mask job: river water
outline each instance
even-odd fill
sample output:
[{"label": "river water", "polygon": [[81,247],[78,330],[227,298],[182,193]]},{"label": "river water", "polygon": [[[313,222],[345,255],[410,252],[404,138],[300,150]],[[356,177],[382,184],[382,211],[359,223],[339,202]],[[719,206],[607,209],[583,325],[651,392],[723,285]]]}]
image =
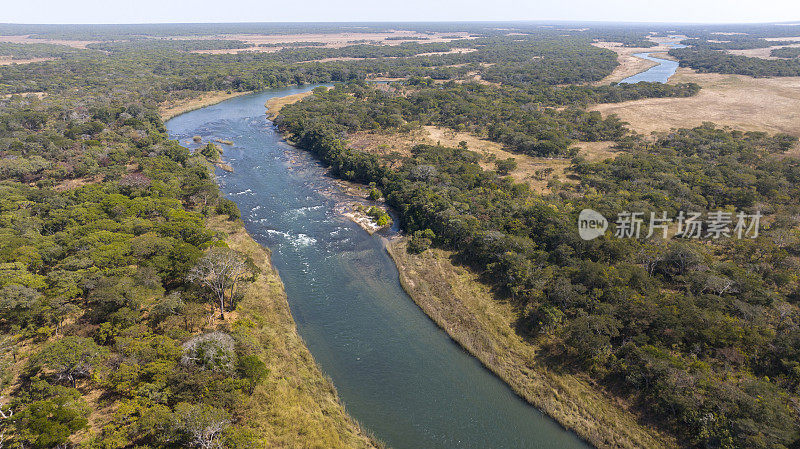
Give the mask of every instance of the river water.
[{"label": "river water", "polygon": [[[633,56],[658,63],[658,65],[654,66],[649,69],[626,78],[620,81],[620,83],[627,83],[634,84],[642,81],[653,82],[666,83],[669,79],[676,71],[679,66],[677,61],[653,57],[650,52],[636,53]],[[673,48],[684,48],[687,46],[674,42],[666,44]]]},{"label": "river water", "polygon": [[344,203],[352,200],[309,154],[286,144],[265,116],[264,102],[269,98],[307,91],[314,86],[260,92],[236,98],[173,118],[166,123],[170,137],[193,149],[192,136],[200,135],[205,143],[216,138],[234,141],[234,146],[221,145],[234,173],[217,170],[222,191],[239,205],[247,230],[260,243],[272,249],[273,262],[280,273],[298,329],[324,373],[331,377],[349,413],[393,449],[450,448],[524,448],[571,449],[589,446],[519,398],[506,385],[453,342],[412,301],[401,288],[396,267],[386,253],[382,237],[370,235],[337,212]]}]

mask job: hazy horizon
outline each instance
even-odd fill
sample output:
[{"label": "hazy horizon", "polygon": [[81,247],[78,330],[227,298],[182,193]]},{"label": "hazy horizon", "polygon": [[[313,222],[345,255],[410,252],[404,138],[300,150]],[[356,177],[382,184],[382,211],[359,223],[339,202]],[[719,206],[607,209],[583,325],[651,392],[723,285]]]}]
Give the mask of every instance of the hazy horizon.
[{"label": "hazy horizon", "polygon": [[134,4],[119,2],[103,2],[96,0],[78,0],[67,3],[53,3],[43,0],[26,1],[7,4],[0,14],[0,23],[13,24],[57,24],[84,25],[202,23],[353,22],[595,22],[681,24],[717,24],[800,23],[800,2],[784,0],[755,2],[714,0],[708,1],[677,0],[655,4],[646,1],[640,4],[619,0],[605,1],[567,0],[553,4],[523,4],[510,0],[496,0],[490,4],[476,0],[448,0],[434,3],[423,0],[408,0],[400,6],[394,3],[384,3],[362,0],[339,2],[308,0],[299,7],[278,6],[254,0],[240,0],[223,4],[208,0],[167,2],[152,0],[143,0]]}]

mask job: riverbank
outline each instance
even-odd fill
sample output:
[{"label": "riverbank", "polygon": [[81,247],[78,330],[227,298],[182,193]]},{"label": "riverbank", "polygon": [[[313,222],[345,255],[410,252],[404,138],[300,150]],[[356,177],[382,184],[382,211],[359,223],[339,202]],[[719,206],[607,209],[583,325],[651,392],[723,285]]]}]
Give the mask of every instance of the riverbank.
[{"label": "riverbank", "polygon": [[401,284],[417,305],[452,338],[510,386],[519,395],[567,428],[572,430],[598,448],[667,448],[678,447],[675,441],[637,422],[636,417],[593,386],[585,379],[568,373],[558,372],[544,365],[539,359],[536,346],[524,341],[512,328],[514,313],[510,305],[496,300],[487,286],[479,282],[476,275],[464,268],[455,266],[450,261],[451,253],[432,248],[417,256],[406,252],[407,237],[390,240],[387,250],[397,266]]},{"label": "riverbank", "polygon": [[607,76],[601,80],[594,83],[596,85],[604,85],[619,82],[629,77],[646,71],[658,65],[656,61],[651,61],[634,56],[635,53],[652,52],[666,52],[671,48],[666,45],[661,45],[653,47],[624,47],[622,44],[614,42],[596,42],[592,44],[597,47],[611,50],[617,53],[617,58],[619,65]]},{"label": "riverbank", "polygon": [[162,103],[159,107],[159,115],[164,122],[181,114],[216,104],[231,98],[246,94],[251,92],[210,91],[202,93],[200,96]]},{"label": "riverbank", "polygon": [[265,447],[326,449],[330,448],[367,449],[381,447],[346,412],[331,381],[322,372],[297,332],[280,277],[272,265],[269,252],[248,234],[241,221],[230,222],[221,217],[209,219],[208,226],[211,230],[225,234],[228,246],[249,256],[261,272],[256,281],[245,288],[242,299],[232,315],[235,319],[231,326],[262,360],[269,370],[267,380],[256,387],[253,393],[242,402],[240,416],[259,437]]},{"label": "riverbank", "polygon": [[267,116],[270,120],[274,120],[279,115],[281,108],[289,104],[295,103],[312,94],[310,90],[309,92],[298,93],[286,96],[276,97],[271,98],[264,104],[267,109]]}]

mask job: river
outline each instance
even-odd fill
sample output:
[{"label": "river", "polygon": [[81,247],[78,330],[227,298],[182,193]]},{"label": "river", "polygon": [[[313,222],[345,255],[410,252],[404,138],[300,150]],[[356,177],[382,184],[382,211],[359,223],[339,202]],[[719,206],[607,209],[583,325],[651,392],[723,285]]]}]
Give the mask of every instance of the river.
[{"label": "river", "polygon": [[324,373],[331,377],[349,413],[393,449],[450,448],[520,449],[529,448],[567,449],[588,448],[584,442],[514,394],[509,387],[458,346],[418,308],[400,287],[397,269],[385,251],[384,239],[378,235],[371,236],[339,213],[341,206],[351,199],[310,154],[287,145],[266,118],[264,104],[268,98],[308,91],[314,85],[245,95],[175,117],[166,123],[170,137],[193,149],[192,136],[200,135],[205,143],[216,138],[234,141],[234,146],[223,146],[226,160],[235,172],[216,171],[222,191],[239,205],[247,229],[258,242],[272,249],[273,262],[280,273],[298,329]]},{"label": "river", "polygon": [[[620,83],[625,83],[634,84],[642,81],[666,83],[669,79],[676,71],[679,66],[678,61],[670,60],[651,56],[652,52],[645,52],[641,53],[635,53],[633,56],[658,63],[659,64],[646,70],[621,80]],[[672,48],[685,48],[686,46],[681,44],[676,41],[667,43]]]}]

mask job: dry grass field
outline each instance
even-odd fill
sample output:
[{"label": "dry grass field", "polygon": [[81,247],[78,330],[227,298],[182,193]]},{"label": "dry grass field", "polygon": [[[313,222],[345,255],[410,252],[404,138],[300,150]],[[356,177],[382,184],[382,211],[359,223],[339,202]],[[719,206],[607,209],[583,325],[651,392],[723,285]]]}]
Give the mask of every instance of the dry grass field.
[{"label": "dry grass field", "polygon": [[14,59],[10,56],[0,56],[0,65],[25,64],[39,62],[54,60],[56,58],[48,58],[44,57],[40,58],[18,59]]},{"label": "dry grass field", "polygon": [[0,37],[0,42],[4,42],[24,44],[50,44],[63,45],[81,49],[85,49],[87,45],[100,42],[102,41],[80,40],[43,39],[33,38],[28,35],[5,35]]},{"label": "dry grass field", "polygon": [[[449,42],[456,39],[470,39],[475,38],[466,32],[433,32],[424,34],[415,31],[403,30],[394,30],[389,32],[375,33],[362,33],[354,32],[332,33],[265,34],[230,34],[199,36],[173,36],[168,38],[177,40],[198,39],[208,39],[239,40],[251,45],[249,47],[238,49],[196,50],[192,53],[217,54],[234,54],[242,52],[274,52],[284,49],[278,44],[292,44],[300,42],[317,42],[328,48],[338,48],[359,43],[387,45],[398,45],[409,42],[431,43],[442,42]],[[58,44],[83,49],[90,44],[103,41],[82,40],[42,39],[34,38],[29,35],[5,35],[0,37],[0,42],[4,42],[28,44]],[[261,48],[261,44],[275,45]],[[458,52],[473,49],[462,49]],[[0,65],[5,65],[1,60]]]},{"label": "dry grass field", "polygon": [[773,57],[769,55],[773,49],[787,47],[799,47],[800,43],[790,43],[786,45],[780,45],[763,48],[750,49],[740,50],[727,50],[728,53],[732,54],[745,56],[752,57],[756,57],[764,59],[782,59],[780,58]]},{"label": "dry grass field", "polygon": [[[514,158],[518,168],[508,173],[517,182],[526,183],[533,189],[542,193],[549,193],[548,182],[553,179],[568,183],[573,182],[569,173],[570,159],[533,157],[505,150],[502,144],[471,134],[433,126],[425,126],[420,129],[404,134],[396,133],[360,131],[347,136],[351,148],[366,152],[380,154],[398,153],[403,156],[409,156],[413,147],[419,144],[439,144],[450,147],[457,147],[461,141],[467,142],[467,148],[484,156],[479,163],[485,169],[496,169],[493,160],[500,159]],[[591,160],[598,160],[615,157],[617,153],[611,148],[614,142],[577,142],[576,145],[580,150],[579,154]]]},{"label": "dry grass field", "polygon": [[[193,37],[177,37],[173,39],[215,39],[238,40],[248,43],[250,47],[238,49],[202,50],[193,51],[196,53],[218,54],[225,53],[233,54],[246,51],[271,52],[282,50],[281,44],[289,44],[301,42],[317,42],[325,45],[319,47],[338,48],[359,43],[387,45],[399,45],[410,41],[424,43],[447,42],[457,39],[468,39],[472,38],[469,33],[463,32],[422,34],[414,31],[396,30],[391,32],[379,33],[356,33],[352,32],[319,34],[315,33],[287,34],[236,34]],[[274,45],[269,47],[260,47],[261,44]]]},{"label": "dry grass field", "polygon": [[[310,33],[292,34],[261,35],[255,34],[245,34],[214,36],[213,38],[240,40],[254,45],[265,44],[274,44],[304,42],[317,42],[324,43],[326,47],[336,48],[351,45],[356,42],[380,43],[387,45],[398,45],[412,40],[425,43],[438,42],[447,42],[454,40],[454,36],[461,38],[470,38],[469,34],[465,32],[441,33],[422,34],[414,31],[395,30],[391,32],[381,33],[358,33],[352,32],[317,34]],[[414,38],[428,38],[423,40],[415,40]],[[402,37],[411,38],[404,41]]]},{"label": "dry grass field", "polygon": [[279,114],[282,107],[299,101],[306,97],[310,96],[313,92],[305,92],[287,96],[270,98],[266,103],[268,117],[272,120]]},{"label": "dry grass field", "polygon": [[654,131],[667,131],[673,128],[693,127],[709,121],[717,124],[747,131],[785,132],[800,137],[800,77],[753,78],[741,75],[701,74],[687,68],[679,68],[675,75],[670,79],[669,83],[694,82],[703,87],[699,94],[688,98],[660,98],[639,100],[621,103],[596,105],[592,109],[607,114],[616,114],[638,132],[648,134]]},{"label": "dry grass field", "polygon": [[35,96],[41,99],[47,96],[47,92],[23,92],[25,93],[13,94],[3,94],[0,98],[10,98],[15,95],[19,95],[23,97],[31,97]]}]

